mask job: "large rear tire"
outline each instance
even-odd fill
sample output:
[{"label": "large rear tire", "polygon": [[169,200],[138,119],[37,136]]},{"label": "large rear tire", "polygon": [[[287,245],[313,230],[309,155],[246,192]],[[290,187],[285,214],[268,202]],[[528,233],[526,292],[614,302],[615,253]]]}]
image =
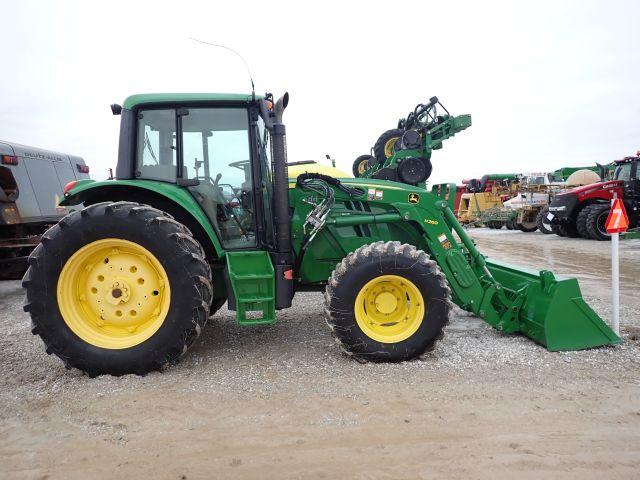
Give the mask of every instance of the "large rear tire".
[{"label": "large rear tire", "polygon": [[610,206],[606,204],[598,204],[590,206],[586,223],[588,232],[591,239],[602,241],[607,241],[611,240],[611,235],[606,232],[605,224],[610,210]]},{"label": "large rear tire", "polygon": [[192,236],[189,230],[166,213],[151,207],[130,202],[104,202],[89,206],[64,218],[56,225],[47,231],[29,259],[29,268],[23,279],[26,295],[25,310],[31,314],[33,333],[42,337],[47,353],[57,355],[69,368],[75,367],[92,376],[103,375],[144,374],[176,360],[194,343],[207,319],[212,297],[211,272],[200,245]]},{"label": "large rear tire", "polygon": [[376,159],[379,164],[382,164],[395,153],[396,148],[401,141],[404,131],[401,129],[391,129],[380,135],[373,148],[373,152]]},{"label": "large rear tire", "polygon": [[409,360],[419,356],[433,347],[436,341],[442,337],[442,331],[449,318],[450,303],[449,299],[450,291],[445,277],[436,263],[424,252],[413,246],[396,242],[379,242],[361,247],[348,255],[337,265],[330,278],[325,292],[325,312],[327,323],[341,346],[347,353],[359,359],[377,362],[395,362]]}]

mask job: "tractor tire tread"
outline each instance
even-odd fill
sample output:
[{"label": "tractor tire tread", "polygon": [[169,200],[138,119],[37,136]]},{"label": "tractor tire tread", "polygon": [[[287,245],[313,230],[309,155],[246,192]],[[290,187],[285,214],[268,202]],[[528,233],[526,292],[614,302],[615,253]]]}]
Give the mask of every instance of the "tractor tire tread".
[{"label": "tractor tire tread", "polygon": [[[212,299],[211,271],[201,246],[192,238],[188,229],[174,220],[170,215],[152,207],[131,202],[100,202],[88,206],[69,215],[45,232],[42,242],[32,251],[28,261],[29,267],[23,278],[22,284],[26,291],[23,309],[31,315],[31,332],[41,337],[47,353],[55,355],[62,360],[66,368],[77,368],[91,377],[106,374],[117,376],[131,373],[141,375],[176,362],[197,339],[208,318],[209,309]],[[169,343],[162,352],[153,352],[135,362],[112,369],[99,361],[74,356],[70,351],[74,347],[67,344],[51,325],[49,318],[56,315],[60,316],[59,322],[65,323],[59,313],[55,292],[51,293],[51,282],[46,280],[45,260],[57,254],[57,248],[68,240],[62,235],[62,230],[75,228],[80,232],[83,228],[82,222],[89,220],[108,222],[121,222],[130,215],[135,216],[144,229],[152,231],[154,236],[169,239],[181,253],[177,253],[173,258],[162,258],[163,267],[170,261],[180,266],[191,280],[192,292],[180,292],[181,299],[191,306],[191,318],[180,326],[183,333]],[[42,296],[42,291],[50,293]]]},{"label": "tractor tire tread", "polygon": [[606,211],[610,210],[611,207],[607,204],[595,204],[597,205],[592,205],[589,211],[586,222],[586,226],[588,231],[589,237],[594,240],[603,241],[611,241],[611,235],[601,233],[598,228],[597,221],[599,216]]},{"label": "tractor tire tread", "polygon": [[384,164],[387,159],[385,152],[385,146],[388,141],[393,138],[397,137],[401,138],[404,132],[402,129],[396,129],[391,129],[386,131],[381,134],[375,143],[373,149],[373,154],[380,165]]},{"label": "tractor tire tread", "polygon": [[550,234],[554,233],[553,229],[545,227],[544,221],[549,212],[548,206],[544,206],[538,213],[536,217],[536,222],[537,228],[541,233],[546,234]]},{"label": "tractor tire tread", "polygon": [[[405,361],[415,359],[434,349],[436,344],[444,335],[444,328],[449,322],[449,314],[454,305],[451,299],[451,289],[443,273],[437,263],[430,258],[428,254],[412,245],[402,243],[398,241],[380,241],[364,245],[344,257],[341,262],[337,264],[328,281],[324,295],[324,306],[325,320],[335,341],[346,355],[360,362],[366,362]],[[332,307],[332,301],[339,286],[341,278],[352,269],[371,261],[371,257],[382,259],[385,256],[402,257],[413,262],[425,269],[424,274],[435,276],[441,289],[445,292],[445,307],[443,315],[446,318],[437,334],[431,338],[429,342],[423,346],[422,350],[411,355],[391,358],[385,355],[367,355],[353,351],[353,345],[348,344],[339,337],[337,330],[345,328],[336,323],[337,315],[341,314]]]},{"label": "tractor tire tread", "polygon": [[594,205],[588,205],[580,210],[576,218],[576,228],[579,234],[583,238],[588,239],[592,238],[587,225],[588,221],[589,214],[591,210]]}]

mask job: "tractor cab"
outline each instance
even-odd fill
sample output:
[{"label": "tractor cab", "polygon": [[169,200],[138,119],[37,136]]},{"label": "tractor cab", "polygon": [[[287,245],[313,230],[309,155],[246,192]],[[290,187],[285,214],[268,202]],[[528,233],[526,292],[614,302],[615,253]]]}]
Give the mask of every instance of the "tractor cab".
[{"label": "tractor cab", "polygon": [[614,179],[620,181],[624,182],[622,187],[624,192],[625,199],[640,201],[640,153],[636,156],[626,157],[615,162],[616,166],[614,173]]},{"label": "tractor cab", "polygon": [[[124,109],[118,110],[123,116],[120,151],[130,152],[130,156],[121,155],[117,170],[117,179],[133,179],[167,183],[186,187],[206,215],[217,235],[223,249],[256,248],[258,244],[272,244],[272,219],[269,197],[271,190],[269,147],[264,121],[259,113],[259,101],[252,102],[245,96],[202,96],[191,101],[177,101],[174,95],[171,102],[157,95],[137,95],[127,99]],[[263,199],[254,198],[256,190],[263,192]]]}]

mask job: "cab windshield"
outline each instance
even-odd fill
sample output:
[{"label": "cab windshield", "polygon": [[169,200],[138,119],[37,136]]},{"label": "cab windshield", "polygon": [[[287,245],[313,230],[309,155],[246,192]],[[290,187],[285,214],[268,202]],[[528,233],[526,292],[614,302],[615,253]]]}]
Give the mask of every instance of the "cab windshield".
[{"label": "cab windshield", "polygon": [[631,169],[632,163],[625,163],[616,167],[615,173],[614,175],[614,179],[623,181],[628,182],[631,176]]}]

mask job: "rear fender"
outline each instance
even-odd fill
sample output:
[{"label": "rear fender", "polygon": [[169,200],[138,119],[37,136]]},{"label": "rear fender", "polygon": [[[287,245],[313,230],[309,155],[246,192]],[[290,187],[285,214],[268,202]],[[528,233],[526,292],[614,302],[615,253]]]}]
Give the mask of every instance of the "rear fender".
[{"label": "rear fender", "polygon": [[209,258],[221,258],[224,253],[216,233],[207,216],[195,199],[187,190],[174,184],[144,180],[120,180],[94,181],[88,180],[79,182],[65,194],[65,198],[59,204],[63,206],[74,205],[81,203],[88,205],[104,201],[131,201],[149,205],[171,214],[178,221],[190,229],[194,236],[201,244]]}]

